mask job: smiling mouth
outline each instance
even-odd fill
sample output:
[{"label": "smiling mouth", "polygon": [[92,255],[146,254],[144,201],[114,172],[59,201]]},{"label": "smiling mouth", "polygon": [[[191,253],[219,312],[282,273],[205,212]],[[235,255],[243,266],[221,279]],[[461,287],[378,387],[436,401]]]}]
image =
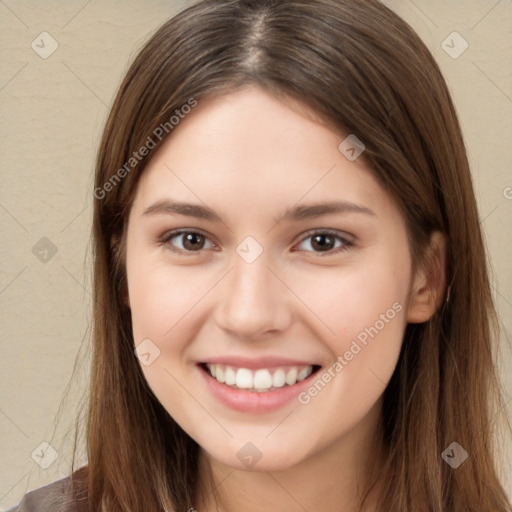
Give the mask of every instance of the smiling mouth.
[{"label": "smiling mouth", "polygon": [[319,365],[306,365],[298,366],[288,365],[283,367],[254,369],[254,370],[222,364],[199,363],[199,367],[216,381],[230,388],[240,390],[251,392],[269,392],[292,386],[304,380],[321,369]]}]

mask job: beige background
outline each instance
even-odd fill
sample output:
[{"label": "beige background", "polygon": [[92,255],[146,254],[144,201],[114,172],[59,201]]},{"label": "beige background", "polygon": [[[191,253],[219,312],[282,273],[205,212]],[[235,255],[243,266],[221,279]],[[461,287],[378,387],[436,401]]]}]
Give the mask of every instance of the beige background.
[{"label": "beige background", "polygon": [[[108,107],[130,60],[152,32],[186,3],[179,1],[138,0],[121,2],[112,0],[44,1],[0,0],[1,72],[0,76],[2,181],[0,200],[1,245],[0,302],[2,333],[0,365],[2,383],[0,394],[0,511],[18,502],[23,493],[67,474],[70,436],[66,436],[87,380],[87,365],[78,366],[56,430],[54,422],[80,346],[85,359],[90,335],[90,270],[89,237],[91,217],[93,162]],[[512,1],[508,0],[476,0],[464,1],[390,0],[386,2],[414,27],[435,56],[445,75],[459,112],[472,165],[482,222],[488,243],[493,271],[493,283],[503,329],[500,362],[506,388],[507,412],[512,408],[512,360],[508,333],[512,330],[512,263],[510,243],[512,212]],[[459,58],[451,58],[441,44],[455,30],[470,46]],[[45,470],[37,464],[40,443],[49,441],[59,454],[55,462]],[[46,60],[31,47],[33,40],[39,52],[51,50],[50,39],[39,34],[47,31],[59,46]],[[507,474],[512,473],[511,457],[504,467]],[[460,48],[461,39],[454,39],[455,49]],[[507,488],[512,495],[512,481],[508,480]]]}]

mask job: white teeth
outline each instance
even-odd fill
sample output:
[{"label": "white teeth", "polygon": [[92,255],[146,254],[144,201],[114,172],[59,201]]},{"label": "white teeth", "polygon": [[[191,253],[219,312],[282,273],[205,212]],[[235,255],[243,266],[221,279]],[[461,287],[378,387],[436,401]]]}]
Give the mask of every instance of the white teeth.
[{"label": "white teeth", "polygon": [[221,366],[222,365],[216,365],[216,379],[220,382],[222,383],[225,382],[224,370],[223,369]]},{"label": "white teeth", "polygon": [[300,369],[297,376],[297,381],[301,381],[308,377],[312,372],[312,368],[310,365],[309,367],[305,367]]},{"label": "white teeth", "polygon": [[295,384],[297,380],[298,371],[296,367],[292,368],[287,372],[285,380],[286,384],[291,385]]},{"label": "white teeth", "polygon": [[257,389],[269,389],[273,383],[273,379],[269,371],[265,369],[260,369],[255,372],[254,377],[254,387]]},{"label": "white teeth", "polygon": [[208,369],[213,378],[220,382],[232,387],[260,392],[271,391],[286,385],[290,386],[305,379],[313,372],[313,366],[297,367],[290,367],[287,371],[282,368],[278,368],[272,371],[264,368],[254,371],[244,368],[235,368],[230,366],[218,364],[206,364]]},{"label": "white teeth", "polygon": [[[228,366],[227,366],[225,370],[225,382],[226,384],[231,386],[235,385],[236,381],[236,374],[233,368]],[[212,376],[215,377],[215,375]]]},{"label": "white teeth", "polygon": [[253,375],[251,371],[247,369],[243,368],[239,368],[236,374],[236,387],[243,389],[249,389],[253,387]]},{"label": "white teeth", "polygon": [[272,377],[272,385],[275,387],[280,387],[284,386],[285,382],[285,373],[282,369],[278,368],[274,373]]}]

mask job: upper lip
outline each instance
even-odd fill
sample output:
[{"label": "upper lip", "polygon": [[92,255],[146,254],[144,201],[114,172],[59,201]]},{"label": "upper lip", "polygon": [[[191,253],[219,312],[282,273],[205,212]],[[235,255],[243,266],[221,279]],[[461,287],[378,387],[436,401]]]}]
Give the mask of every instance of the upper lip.
[{"label": "upper lip", "polygon": [[218,364],[230,366],[238,368],[256,369],[263,368],[270,368],[282,366],[296,366],[300,367],[305,366],[321,366],[310,361],[293,359],[289,358],[274,356],[264,356],[256,358],[252,357],[226,356],[217,356],[202,361],[203,364]]}]

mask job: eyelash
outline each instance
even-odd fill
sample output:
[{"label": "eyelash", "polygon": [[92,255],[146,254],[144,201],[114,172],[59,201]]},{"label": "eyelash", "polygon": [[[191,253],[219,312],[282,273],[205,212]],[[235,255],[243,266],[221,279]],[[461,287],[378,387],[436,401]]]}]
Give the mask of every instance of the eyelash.
[{"label": "eyelash", "polygon": [[[353,242],[342,236],[337,232],[327,229],[323,230],[314,230],[306,232],[304,237],[298,242],[299,245],[308,239],[316,235],[325,235],[332,237],[341,241],[343,245],[324,252],[308,251],[299,251],[302,252],[311,252],[315,254],[315,257],[322,257],[340,253],[348,250],[354,246]],[[204,251],[206,249],[201,249],[197,251],[189,251],[176,248],[171,244],[171,240],[179,235],[188,234],[196,234],[200,235],[213,243],[207,235],[198,230],[192,230],[180,229],[164,234],[158,241],[159,245],[166,246],[171,251],[178,254],[183,254],[190,255]]]}]

